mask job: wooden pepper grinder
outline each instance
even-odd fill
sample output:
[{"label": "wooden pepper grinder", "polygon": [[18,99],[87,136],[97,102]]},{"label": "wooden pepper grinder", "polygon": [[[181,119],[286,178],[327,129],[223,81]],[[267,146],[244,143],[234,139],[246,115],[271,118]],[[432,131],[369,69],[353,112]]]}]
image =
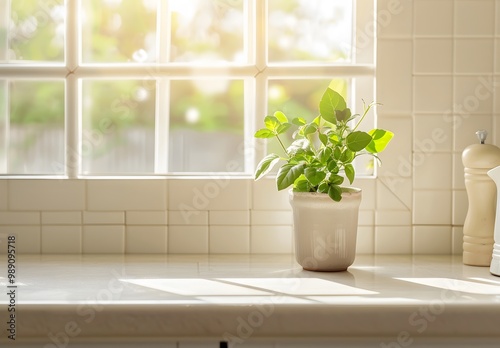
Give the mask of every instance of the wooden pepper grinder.
[{"label": "wooden pepper grinder", "polygon": [[496,210],[496,186],[494,182],[487,174],[489,170],[500,165],[500,148],[490,144],[485,144],[487,132],[483,130],[475,132],[481,144],[474,144],[467,147],[462,154],[462,160],[464,167],[464,175],[469,205],[463,229],[463,263],[467,265],[480,266],[490,266],[492,255],[494,239],[494,229]]}]

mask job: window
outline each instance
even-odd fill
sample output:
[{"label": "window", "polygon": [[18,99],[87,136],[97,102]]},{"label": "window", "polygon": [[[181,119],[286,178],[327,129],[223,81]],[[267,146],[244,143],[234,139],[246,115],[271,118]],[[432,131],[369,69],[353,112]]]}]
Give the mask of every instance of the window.
[{"label": "window", "polygon": [[[230,173],[235,176],[253,174],[255,163],[268,151],[253,138],[253,132],[260,126],[264,116],[280,109],[293,116],[313,116],[317,111],[317,100],[328,85],[343,93],[358,113],[362,107],[361,98],[374,100],[374,0],[79,0],[0,0],[0,175],[56,175],[74,178],[95,175],[144,175]],[[372,174],[368,160],[357,164],[358,173]]]}]

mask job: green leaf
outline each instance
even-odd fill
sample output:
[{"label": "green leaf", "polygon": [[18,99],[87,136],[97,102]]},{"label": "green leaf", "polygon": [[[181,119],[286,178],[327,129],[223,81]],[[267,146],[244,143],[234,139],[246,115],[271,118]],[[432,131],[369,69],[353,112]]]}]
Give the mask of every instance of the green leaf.
[{"label": "green leaf", "polygon": [[362,131],[356,131],[351,133],[346,137],[347,146],[350,150],[354,152],[358,152],[362,150],[372,141],[372,137],[367,133]]},{"label": "green leaf", "polygon": [[301,126],[306,124],[307,123],[305,119],[301,117],[297,117],[292,120],[292,123],[298,126]]},{"label": "green leaf", "polygon": [[254,134],[255,139],[256,138],[271,138],[275,136],[274,132],[268,129],[264,128],[259,130]]},{"label": "green leaf", "polygon": [[304,150],[308,148],[309,146],[309,140],[305,139],[297,139],[299,140],[295,140],[287,149],[287,153],[291,156],[292,156],[300,150]]},{"label": "green leaf", "polygon": [[331,157],[333,152],[331,148],[327,147],[321,149],[318,154],[318,158],[321,163],[324,164],[328,163],[328,162]]},{"label": "green leaf", "polygon": [[333,155],[334,159],[339,160],[340,160],[342,154],[342,150],[338,147],[336,147],[335,146]]},{"label": "green leaf", "polygon": [[280,124],[276,130],[276,133],[279,134],[285,133],[292,125],[293,124],[287,123],[282,123],[281,126]]},{"label": "green leaf", "polygon": [[324,180],[326,176],[326,172],[319,171],[315,168],[311,167],[307,167],[304,172],[305,176],[312,186],[316,186]]},{"label": "green leaf", "polygon": [[341,176],[336,174],[334,174],[330,176],[329,180],[331,184],[336,185],[341,185],[344,181],[344,177]]},{"label": "green leaf", "polygon": [[338,93],[332,89],[328,88],[323,95],[319,105],[321,116],[327,121],[336,124],[337,120],[335,114],[335,110],[342,110],[346,109],[346,103],[343,97]]},{"label": "green leaf", "polygon": [[337,185],[330,185],[328,192],[328,194],[332,200],[336,201],[337,202],[341,201],[342,197],[342,192],[341,188]]},{"label": "green leaf", "polygon": [[318,125],[314,123],[310,123],[306,125],[304,129],[304,136],[307,136],[308,134],[312,134],[316,132],[318,129]]},{"label": "green leaf", "polygon": [[324,182],[320,184],[317,189],[317,192],[322,193],[328,193],[329,188],[329,184],[325,182]]},{"label": "green leaf", "polygon": [[328,136],[322,133],[319,133],[318,137],[322,144],[326,146],[328,143]]},{"label": "green leaf", "polygon": [[276,117],[272,116],[266,116],[264,120],[264,121],[266,128],[272,131],[276,131],[280,124],[279,120]]},{"label": "green leaf", "polygon": [[336,160],[332,160],[328,163],[327,168],[330,172],[335,173],[335,174],[339,172],[339,169]]},{"label": "green leaf", "polygon": [[309,192],[311,188],[311,187],[304,175],[301,175],[294,183],[294,190],[300,192]]},{"label": "green leaf", "polygon": [[350,119],[351,115],[351,110],[348,108],[347,108],[343,110],[336,110],[335,113],[336,119],[339,121],[343,121],[347,122]]},{"label": "green leaf", "polygon": [[371,153],[379,153],[383,151],[392,139],[394,135],[392,132],[386,130],[380,129],[374,129],[368,132],[372,136],[372,140],[365,149]]},{"label": "green leaf", "polygon": [[279,162],[280,158],[277,154],[270,154],[261,160],[257,167],[255,174],[255,180],[259,179],[268,173],[275,165],[275,164]]},{"label": "green leaf", "polygon": [[340,139],[338,135],[339,134],[333,133],[330,136],[329,134],[329,138],[332,143],[337,144],[340,142]]},{"label": "green leaf", "polygon": [[294,183],[297,178],[304,173],[304,169],[305,165],[303,164],[284,164],[280,169],[277,175],[276,182],[277,180],[277,187],[279,191],[285,189]]},{"label": "green leaf", "polygon": [[351,150],[347,149],[341,154],[340,161],[344,163],[349,163],[353,160],[355,155],[354,154]]},{"label": "green leaf", "polygon": [[274,113],[274,117],[281,123],[288,123],[288,119],[286,115],[281,111],[278,111]]},{"label": "green leaf", "polygon": [[355,178],[355,170],[353,165],[352,164],[348,164],[344,166],[345,173],[350,183],[351,184],[352,184]]}]

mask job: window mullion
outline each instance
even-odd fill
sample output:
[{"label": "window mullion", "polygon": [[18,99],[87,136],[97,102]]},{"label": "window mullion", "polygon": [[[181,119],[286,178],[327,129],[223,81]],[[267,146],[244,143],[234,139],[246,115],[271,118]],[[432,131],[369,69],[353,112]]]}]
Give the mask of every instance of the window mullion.
[{"label": "window mullion", "polygon": [[255,53],[255,62],[256,66],[259,71],[263,71],[267,66],[267,25],[266,27],[267,19],[267,0],[256,0],[254,10],[255,11],[253,24],[254,24],[253,44],[253,49]]},{"label": "window mullion", "polygon": [[77,178],[81,171],[81,165],[82,161],[81,156],[81,120],[79,102],[81,94],[78,87],[78,79],[75,73],[79,65],[80,47],[79,22],[78,9],[80,5],[80,1],[76,1],[66,0],[66,32],[65,41],[66,57],[65,55],[67,73],[65,91],[66,98],[65,103],[65,128],[66,142],[65,159],[66,175],[70,178]]},{"label": "window mullion", "polygon": [[[169,82],[164,78],[160,78],[157,84],[155,133],[155,173],[168,173],[169,142]],[[158,5],[157,22],[157,63],[162,65],[169,63],[170,49],[170,34],[169,15],[168,0],[160,0]]]},{"label": "window mullion", "polygon": [[[252,119],[253,123],[252,132],[261,127],[263,117],[267,112],[267,36],[267,0],[256,0],[255,3],[253,17],[253,51],[255,55],[255,63],[259,73],[255,78],[254,89],[254,111]],[[266,148],[263,141],[253,138],[251,144],[253,144],[254,150],[248,152],[253,156],[250,160],[246,158],[246,163],[251,163],[252,168],[245,170],[252,172],[255,167],[257,159],[265,156],[266,152]]]}]

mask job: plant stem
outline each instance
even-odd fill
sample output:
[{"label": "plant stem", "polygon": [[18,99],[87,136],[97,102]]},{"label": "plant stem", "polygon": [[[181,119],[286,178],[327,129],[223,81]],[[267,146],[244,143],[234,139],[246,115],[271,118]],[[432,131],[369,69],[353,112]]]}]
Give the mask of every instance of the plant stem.
[{"label": "plant stem", "polygon": [[287,152],[285,147],[280,138],[278,134],[276,134],[276,137],[280,144],[284,152],[289,159],[290,157]]},{"label": "plant stem", "polygon": [[312,137],[312,134],[308,134],[306,137],[310,144],[310,147],[312,151],[315,155],[317,155],[317,151],[316,151]]},{"label": "plant stem", "polygon": [[365,107],[364,112],[361,118],[353,129],[352,132],[354,132],[358,127],[361,123],[371,108],[374,104],[375,103],[372,103],[367,106],[369,107]]}]

